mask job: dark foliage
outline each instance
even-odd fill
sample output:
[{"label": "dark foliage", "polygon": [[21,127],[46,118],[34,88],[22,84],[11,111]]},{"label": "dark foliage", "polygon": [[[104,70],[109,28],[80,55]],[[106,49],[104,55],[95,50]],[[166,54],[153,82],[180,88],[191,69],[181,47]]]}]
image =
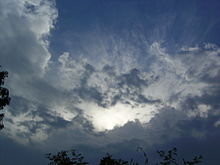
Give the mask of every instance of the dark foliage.
[{"label": "dark foliage", "polygon": [[128,163],[128,161],[126,161],[119,159],[114,159],[113,160],[112,155],[108,154],[100,160],[100,165],[127,165]]},{"label": "dark foliage", "polygon": [[[80,154],[76,154],[75,150],[71,150],[73,151],[63,151],[59,152],[55,155],[51,155],[51,153],[47,154],[47,157],[50,161],[48,165],[85,165],[89,163],[83,161],[84,157]],[[197,156],[194,157],[193,160],[189,161],[184,160],[186,159],[181,159],[177,157],[177,149],[175,148],[172,149],[167,151],[167,152],[162,150],[158,151],[157,152],[159,156],[162,160],[158,163],[156,163],[153,165],[194,165],[202,162],[202,157],[201,155]],[[99,165],[140,165],[140,163],[139,163],[133,159],[129,160],[131,161],[127,161],[120,159],[115,159],[109,154],[108,154],[102,158],[101,159]],[[139,147],[138,150],[142,152],[145,159],[143,164],[148,165],[152,164],[154,163],[149,163],[149,160],[146,153],[143,149],[144,148]],[[72,159],[71,157],[72,155]]]},{"label": "dark foliage", "polygon": [[[0,71],[0,110],[4,110],[3,109],[7,104],[8,106],[10,102],[9,91],[7,88],[2,87],[3,84],[4,86],[4,81],[7,76],[8,78],[8,72],[6,71]],[[0,130],[4,128],[3,120],[4,116],[4,115],[2,112],[0,115]]]},{"label": "dark foliage", "polygon": [[57,155],[52,155],[51,153],[47,154],[46,155],[46,159],[47,157],[50,161],[48,165],[84,165],[88,164],[88,163],[84,161],[84,157],[79,153],[78,155],[75,150],[72,150],[68,151],[61,151],[56,154]]},{"label": "dark foliage", "polygon": [[182,163],[178,163],[177,154],[177,149],[175,148],[172,149],[166,152],[161,150],[162,151],[157,151],[157,152],[162,159],[162,161],[161,162],[156,164],[157,165],[182,165],[180,164],[185,165],[194,165],[202,162],[202,157],[201,155],[197,156],[194,157],[193,160],[189,161],[185,161],[185,159],[182,159]]}]

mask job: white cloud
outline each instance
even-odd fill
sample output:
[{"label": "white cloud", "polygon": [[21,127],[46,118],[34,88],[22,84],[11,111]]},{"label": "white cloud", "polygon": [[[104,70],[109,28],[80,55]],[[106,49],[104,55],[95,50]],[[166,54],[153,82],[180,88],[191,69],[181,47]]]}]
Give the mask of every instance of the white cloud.
[{"label": "white cloud", "polygon": [[211,111],[211,107],[207,105],[203,104],[200,104],[198,105],[196,110],[189,111],[188,114],[190,117],[197,117],[198,116],[203,118],[207,118],[208,117],[208,113],[210,109]]},{"label": "white cloud", "polygon": [[215,122],[214,125],[215,127],[219,127],[220,125],[220,120],[219,120]]},{"label": "white cloud", "polygon": [[[43,124],[38,124],[39,122],[43,122],[44,120],[45,119],[38,115],[34,115],[32,114],[37,113],[38,109],[36,104],[29,102],[22,102],[23,105],[19,104],[18,105],[16,109],[12,109],[12,111],[7,110],[6,113],[7,118],[5,122],[5,125],[7,125],[7,129],[6,129],[2,132],[7,136],[13,139],[22,144],[28,144],[34,141],[35,143],[44,141],[48,138],[47,131],[49,127],[48,125],[41,123]],[[10,112],[16,111],[21,111],[14,115]],[[35,131],[31,131],[32,128]],[[26,110],[24,111],[22,112],[22,110]]]},{"label": "white cloud", "polygon": [[133,106],[120,103],[117,104],[108,108],[104,108],[92,103],[84,103],[78,106],[82,109],[84,110],[85,117],[90,121],[91,121],[96,131],[100,132],[101,131],[112,130],[117,127],[121,127],[125,125],[126,123],[130,122],[134,122],[138,119],[142,124],[147,123],[150,121],[150,120],[154,115],[158,108],[154,105],[143,105],[139,107],[135,107],[133,108],[131,107]]},{"label": "white cloud", "polygon": [[[1,52],[0,59],[2,67],[9,72],[9,77],[6,81],[12,97],[12,105],[16,100],[15,96],[26,98],[27,105],[32,105],[32,101],[35,100],[37,104],[43,102],[42,99],[45,94],[44,92],[40,92],[44,86],[41,86],[43,81],[42,78],[46,70],[51,55],[48,49],[48,42],[47,38],[50,34],[50,30],[54,27],[54,22],[57,16],[57,11],[55,7],[55,3],[53,1],[35,0],[9,0],[5,1],[0,1],[0,29],[1,33],[0,38],[0,48]],[[16,107],[11,111],[21,111],[15,116],[6,111],[6,119],[7,128],[4,132],[6,135],[20,142],[25,143],[30,142],[29,139],[35,139],[35,141],[40,141],[47,138],[46,125],[41,125],[41,130],[37,129],[33,136],[30,130],[33,127],[39,122],[43,120],[40,116],[33,116],[34,108],[28,107]],[[23,108],[27,108],[27,112],[22,112]],[[29,126],[25,125],[24,122],[29,123]],[[9,119],[12,122],[7,122]]]},{"label": "white cloud", "polygon": [[[40,0],[9,0],[0,2],[0,29],[2,33],[0,37],[1,63],[9,72],[9,87],[12,95],[26,101],[26,107],[22,107],[20,103],[18,109],[14,106],[7,114],[7,118],[6,123],[8,128],[4,134],[22,143],[39,142],[45,141],[52,136],[60,137],[65,130],[71,130],[67,133],[70,138],[83,139],[82,143],[96,143],[103,142],[107,137],[109,143],[120,139],[115,135],[119,135],[121,140],[129,137],[121,136],[120,130],[126,129],[128,123],[138,123],[145,126],[168,107],[177,110],[182,110],[183,103],[186,102],[188,97],[202,97],[207,89],[212,86],[210,79],[218,77],[220,65],[219,58],[220,49],[217,45],[207,44],[201,46],[189,47],[185,47],[171,54],[158,41],[150,44],[142,37],[143,41],[138,41],[135,37],[135,42],[142,42],[134,46],[133,42],[114,36],[95,36],[93,45],[87,45],[86,50],[81,51],[90,53],[81,56],[65,52],[55,62],[50,59],[51,55],[48,49],[49,42],[46,38],[50,35],[50,31],[54,26],[58,14],[53,2]],[[197,107],[181,112],[190,117],[197,117],[208,118],[211,110],[213,106],[203,103],[196,103]],[[53,124],[60,125],[58,131]],[[103,136],[95,136],[97,134],[105,132]],[[76,131],[80,131],[79,135],[73,135]],[[40,115],[42,110],[47,115]],[[13,115],[14,111],[19,111],[19,113]],[[114,135],[114,131],[119,132]]]},{"label": "white cloud", "polygon": [[[204,90],[210,87],[210,84],[201,80],[201,74],[206,75],[212,68],[206,72],[204,70],[207,65],[210,66],[217,61],[218,57],[216,52],[218,52],[218,48],[206,50],[206,46],[196,48],[201,54],[200,59],[197,60],[197,51],[191,48],[186,51],[181,50],[176,54],[172,55],[167,53],[165,48],[162,48],[158,42],[156,42],[149,46],[148,55],[154,57],[154,59],[149,67],[150,71],[143,72],[138,73],[138,77],[130,70],[127,71],[118,69],[114,64],[104,65],[102,67],[91,64],[88,59],[74,60],[69,53],[65,53],[58,58],[60,63],[58,66],[58,71],[55,77],[60,77],[56,82],[58,86],[57,87],[67,90],[73,90],[72,98],[77,98],[80,103],[74,103],[73,109],[77,107],[82,110],[82,113],[85,118],[93,124],[94,130],[100,132],[100,131],[111,130],[117,127],[121,127],[128,122],[138,120],[142,123],[146,123],[150,121],[159,110],[165,106],[172,107],[176,109],[181,109],[182,102],[189,97],[199,97],[203,95]],[[194,117],[198,116],[207,118],[209,106],[201,104],[198,108],[188,112],[189,117]],[[142,96],[146,99],[155,100],[159,100],[162,102],[152,104],[148,102],[140,102],[139,97]],[[197,70],[193,71],[194,76],[191,75],[192,68]],[[133,81],[140,81],[136,84],[135,86]],[[113,104],[115,97],[118,100]],[[193,59],[189,62],[188,58]],[[143,80],[144,84],[139,83]],[[194,65],[198,66],[196,69]]]},{"label": "white cloud", "polygon": [[1,17],[0,21],[2,26],[0,30],[2,34],[0,38],[1,59],[2,65],[14,74],[16,73],[20,76],[27,76],[27,74],[34,76],[40,75],[44,72],[51,55],[50,54],[47,48],[48,42],[45,37],[49,35],[50,30],[53,26],[54,20],[56,19],[57,13],[52,3],[45,1],[39,0],[35,1],[19,0],[16,1],[12,0],[7,1],[1,1]]},{"label": "white cloud", "polygon": [[[138,121],[143,124],[147,124],[150,120],[154,118],[155,114],[160,113],[160,109],[164,107],[172,107],[177,110],[181,110],[182,103],[189,97],[200,97],[204,94],[204,90],[208,89],[211,85],[200,78],[208,72],[217,68],[211,68],[205,72],[205,69],[207,65],[211,67],[214,62],[215,64],[218,58],[217,54],[218,48],[207,50],[201,46],[197,48],[201,54],[200,59],[197,60],[197,52],[193,49],[188,50],[187,53],[181,50],[176,54],[168,54],[165,48],[161,48],[160,44],[156,42],[149,47],[148,55],[154,57],[154,59],[149,67],[150,71],[136,73],[129,69],[128,71],[117,69],[117,65],[111,64],[102,67],[91,64],[88,65],[89,60],[87,59],[74,60],[68,52],[60,56],[59,61],[62,64],[58,67],[61,72],[62,80],[57,84],[62,84],[59,88],[68,88],[65,90],[73,90],[72,96],[79,99],[79,103],[73,103],[75,108],[82,110],[82,115],[94,126],[94,131],[99,132],[107,130],[113,130],[119,127],[123,127],[126,123]],[[211,107],[204,104],[199,104],[197,109],[190,110],[185,114],[191,117],[198,117],[207,118]],[[157,103],[141,102],[137,99],[142,94],[146,99],[155,100],[157,99],[161,101]],[[111,104],[115,97],[117,98],[117,103]],[[144,82],[143,84],[135,82],[133,81]],[[74,89],[79,89],[78,94]],[[102,106],[102,103],[106,103],[106,106]],[[191,71],[194,68],[193,76]],[[195,69],[195,65],[199,66]],[[189,58],[193,60],[188,60]]]}]

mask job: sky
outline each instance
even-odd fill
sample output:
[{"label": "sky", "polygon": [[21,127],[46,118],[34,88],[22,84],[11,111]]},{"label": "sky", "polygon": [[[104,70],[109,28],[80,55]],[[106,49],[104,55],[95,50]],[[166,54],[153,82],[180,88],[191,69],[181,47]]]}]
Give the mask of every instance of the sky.
[{"label": "sky", "polygon": [[156,161],[155,151],[159,149],[167,150],[177,146],[180,156],[190,159],[197,154],[203,155],[204,159],[203,165],[217,165],[219,161],[220,135],[220,36],[220,4],[219,0],[121,0],[0,0],[0,66],[9,72],[9,76],[6,80],[5,85],[10,91],[11,101],[10,105],[4,109],[5,116],[4,121],[5,128],[0,132],[0,139],[1,149],[0,160],[1,164],[8,165],[15,164],[20,165],[29,164],[33,165],[46,164],[45,154],[49,152],[55,153],[61,150],[76,149],[84,155],[88,161],[96,165],[100,158],[108,152],[117,158],[128,160],[132,157],[142,162],[142,155],[136,152],[137,147],[143,147],[151,157],[151,161]]}]

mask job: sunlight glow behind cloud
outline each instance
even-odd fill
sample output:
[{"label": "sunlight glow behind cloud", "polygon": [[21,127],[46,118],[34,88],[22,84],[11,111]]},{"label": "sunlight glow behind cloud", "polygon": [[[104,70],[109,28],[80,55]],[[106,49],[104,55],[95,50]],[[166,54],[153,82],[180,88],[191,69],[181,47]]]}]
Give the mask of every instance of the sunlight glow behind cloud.
[{"label": "sunlight glow behind cloud", "polygon": [[85,104],[79,105],[80,108],[85,109],[85,117],[92,122],[94,126],[96,131],[102,131],[111,130],[115,128],[116,127],[121,127],[125,125],[126,123],[130,122],[134,122],[135,120],[139,120],[142,124],[149,122],[150,120],[154,115],[154,114],[157,110],[157,108],[153,105],[143,105],[140,107],[131,108],[133,106],[120,103],[117,104],[108,108],[99,107],[99,106],[95,104],[89,103],[88,104],[84,103]]}]

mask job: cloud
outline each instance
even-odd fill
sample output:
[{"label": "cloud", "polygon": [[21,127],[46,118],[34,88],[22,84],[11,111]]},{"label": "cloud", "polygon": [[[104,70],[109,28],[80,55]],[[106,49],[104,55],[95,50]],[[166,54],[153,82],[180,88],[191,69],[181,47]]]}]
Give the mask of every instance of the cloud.
[{"label": "cloud", "polygon": [[[13,98],[11,111],[6,111],[7,115],[6,124],[8,124],[8,129],[2,132],[10,137],[17,139],[23,139],[20,141],[25,141],[32,136],[32,130],[35,129],[37,135],[43,135],[39,137],[33,137],[38,141],[47,137],[44,131],[47,126],[45,125],[38,125],[37,123],[43,120],[41,117],[33,115],[38,106],[39,102],[47,102],[51,99],[43,93],[40,93],[44,90],[51,90],[53,88],[48,86],[42,78],[42,77],[46,71],[51,54],[48,50],[48,43],[49,45],[48,37],[56,19],[57,15],[57,11],[55,7],[55,3],[52,1],[45,1],[39,0],[35,1],[19,0],[18,1],[10,0],[8,1],[0,1],[0,22],[1,26],[0,29],[2,34],[0,37],[0,46],[1,52],[0,61],[3,68],[9,72],[10,76],[6,81],[11,94],[12,100]],[[49,93],[56,93],[56,90],[48,92]],[[49,87],[46,89],[45,86]]]},{"label": "cloud", "polygon": [[5,68],[6,68],[14,74],[26,75],[30,73],[34,76],[35,75],[39,75],[44,72],[47,63],[51,56],[47,48],[49,42],[46,40],[51,28],[53,28],[53,23],[56,18],[57,14],[56,10],[53,6],[53,4],[48,2],[44,2],[40,0],[36,1],[31,1],[21,0],[15,1],[11,0],[9,1],[1,2],[1,30],[2,34],[0,38],[1,52],[1,61]]},{"label": "cloud", "polygon": [[[68,52],[64,52],[57,58],[51,58],[52,54],[48,51],[50,30],[53,29],[58,14],[54,3],[50,1],[27,1],[23,0],[15,1],[11,0],[6,2],[0,2],[1,26],[2,35],[0,37],[1,61],[4,68],[9,71],[9,77],[6,83],[9,87],[12,98],[11,106],[6,111],[5,125],[7,129],[3,129],[4,136],[11,138],[23,144],[30,145],[37,148],[55,148],[54,143],[59,143],[57,147],[73,145],[88,145],[102,148],[131,141],[131,146],[140,142],[147,146],[166,142],[179,137],[186,136],[200,139],[208,136],[211,131],[216,132],[219,126],[219,70],[220,66],[219,59],[220,49],[218,45],[209,43],[193,46],[185,46],[170,53],[169,46],[163,46],[163,42],[156,41],[150,42],[139,34],[134,32],[131,36],[116,36],[112,34],[105,34],[95,35],[93,44],[86,46],[81,55]],[[203,123],[203,128],[198,126]]]},{"label": "cloud", "polygon": [[[81,115],[84,116],[83,120],[87,120],[92,126],[90,131],[102,131],[116,129],[121,126],[123,130],[126,123],[139,121],[144,125],[150,122],[156,117],[155,114],[161,114],[168,106],[174,111],[180,111],[182,115],[171,117],[177,119],[177,123],[183,116],[187,119],[199,117],[204,118],[209,118],[210,112],[215,110],[209,105],[202,101],[198,101],[204,98],[208,98],[206,91],[213,87],[212,84],[205,81],[201,75],[216,69],[215,67],[211,68],[205,72],[205,66],[210,66],[218,60],[218,46],[213,49],[207,48],[207,45],[199,47],[187,49],[187,51],[182,49],[175,54],[170,54],[166,53],[166,49],[161,47],[159,43],[155,41],[149,48],[148,55],[154,57],[154,59],[149,67],[150,71],[139,70],[135,68],[127,71],[121,71],[110,65],[103,64],[102,68],[94,66],[96,64],[89,63],[87,59],[79,59],[78,61],[71,58],[69,53],[65,53],[60,56],[56,77],[61,74],[63,78],[56,84],[59,88],[63,88],[68,91],[70,90],[74,99],[72,109],[76,108],[80,109]],[[198,51],[202,54],[197,61]],[[189,102],[191,97],[195,102]],[[174,132],[173,138],[177,136]],[[214,92],[209,94],[214,96]],[[191,71],[194,69],[193,76]],[[188,58],[194,59],[189,61]],[[198,68],[194,67],[198,64]],[[163,129],[162,133],[166,133]],[[159,138],[162,135],[158,134]],[[175,130],[175,123],[173,127]],[[218,66],[218,62],[215,66]],[[196,108],[191,108],[191,106]]]}]

